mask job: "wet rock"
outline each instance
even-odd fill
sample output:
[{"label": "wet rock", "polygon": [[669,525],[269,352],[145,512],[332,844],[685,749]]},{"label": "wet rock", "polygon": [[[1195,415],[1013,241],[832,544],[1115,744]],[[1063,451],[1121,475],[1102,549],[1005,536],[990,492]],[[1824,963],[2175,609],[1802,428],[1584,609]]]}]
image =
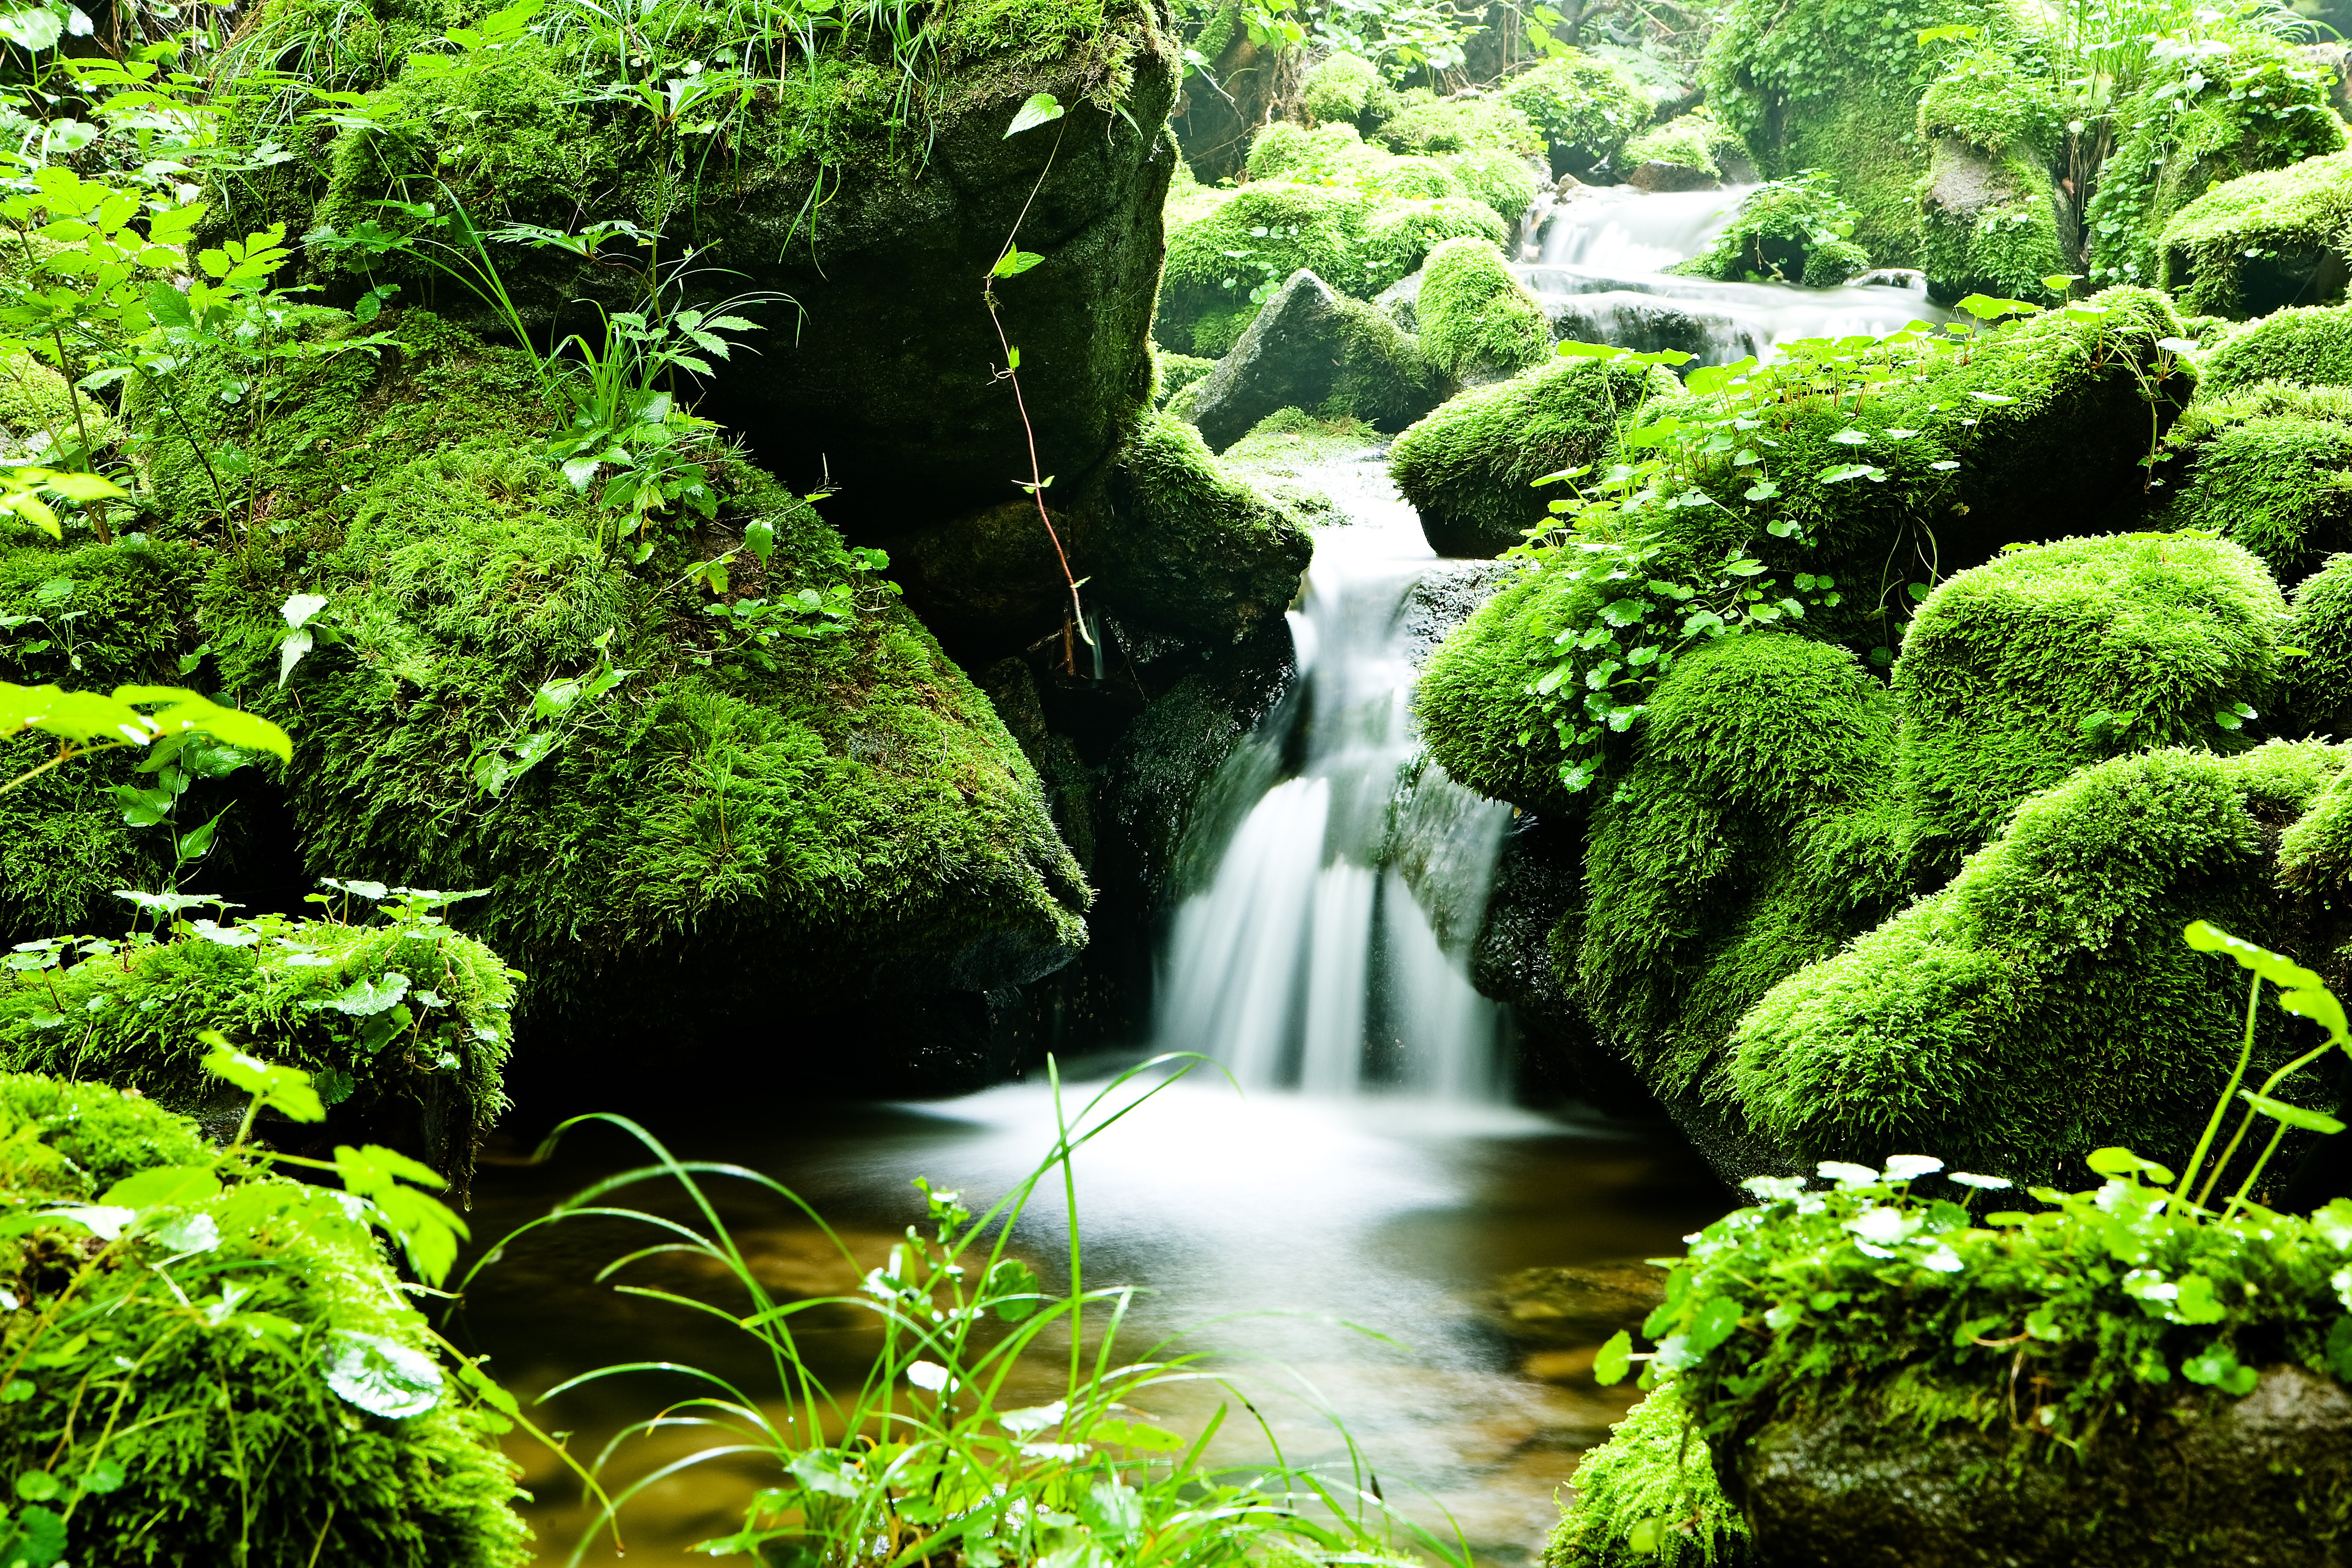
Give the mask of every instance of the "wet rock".
[{"label": "wet rock", "polygon": [[1639,164],[1627,173],[1624,182],[1641,189],[1655,193],[1689,191],[1718,188],[1725,183],[1713,169],[1676,163],[1649,162]]},{"label": "wet rock", "polygon": [[1938,138],[1919,197],[1925,265],[1929,296],[1945,306],[1976,292],[2011,299],[2032,294],[2042,277],[2069,270],[2069,258],[2074,253],[2072,207],[2042,159],[2015,150],[1995,154],[1951,134]]},{"label": "wet rock", "polygon": [[1407,594],[1400,613],[1410,644],[1408,655],[1416,669],[1423,666],[1447,635],[1464,623],[1521,563],[1497,560],[1443,560],[1423,573]]},{"label": "wet rock", "polygon": [[1565,1267],[1530,1268],[1509,1275],[1499,1283],[1496,1302],[1503,1332],[1519,1342],[1537,1346],[1580,1347],[1598,1344],[1620,1330],[1636,1327],[1664,1299],[1667,1270],[1643,1261],[1625,1260]]},{"label": "wet rock", "polygon": [[2124,1568],[2208,1562],[2244,1568],[2317,1568],[2352,1561],[2343,1536],[2343,1502],[2352,1483],[2352,1396],[2335,1380],[2285,1363],[2266,1369],[2254,1391],[2240,1401],[2197,1392],[2132,1426],[2111,1422],[2078,1462],[2055,1454],[2011,1468],[2009,1433],[1948,1426],[1924,1437],[1915,1417],[1895,1417],[1877,1398],[1861,1396],[1830,1416],[1776,1424],[1743,1441],[1717,1445],[1717,1468],[1727,1496],[1744,1510],[1760,1560],[1772,1564],[1857,1568]]},{"label": "wet rock", "polygon": [[1555,341],[1602,342],[1646,353],[1670,350],[1686,353],[1704,363],[1720,344],[1737,344],[1752,353],[1758,347],[1755,330],[1726,312],[1696,310],[1647,292],[1606,290],[1569,294],[1538,294]]},{"label": "wet rock", "polygon": [[1329,415],[1349,414],[1387,432],[1399,431],[1442,402],[1451,384],[1426,362],[1417,342],[1378,308],[1338,294],[1311,271],[1301,268],[1282,286],[1213,371],[1193,387],[1186,415],[1215,451],[1233,445],[1267,416],[1287,406]]}]

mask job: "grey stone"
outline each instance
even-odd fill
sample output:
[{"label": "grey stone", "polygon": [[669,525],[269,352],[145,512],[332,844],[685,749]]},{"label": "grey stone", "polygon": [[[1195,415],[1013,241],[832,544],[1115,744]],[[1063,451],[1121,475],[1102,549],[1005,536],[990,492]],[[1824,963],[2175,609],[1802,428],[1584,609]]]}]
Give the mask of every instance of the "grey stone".
[{"label": "grey stone", "polygon": [[1452,389],[1444,377],[1423,359],[1417,342],[1375,306],[1339,296],[1310,270],[1301,268],[1276,292],[1229,353],[1195,387],[1181,415],[1196,425],[1212,448],[1222,452],[1271,414],[1290,407],[1328,414],[1349,414],[1387,432],[1400,430],[1438,405]]}]

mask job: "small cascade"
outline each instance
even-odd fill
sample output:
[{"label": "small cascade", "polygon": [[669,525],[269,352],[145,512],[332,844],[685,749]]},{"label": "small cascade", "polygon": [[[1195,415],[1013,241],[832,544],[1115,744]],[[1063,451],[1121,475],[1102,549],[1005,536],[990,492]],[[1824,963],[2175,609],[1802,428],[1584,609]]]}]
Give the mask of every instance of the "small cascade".
[{"label": "small cascade", "polygon": [[1267,781],[1226,842],[1207,883],[1179,909],[1160,984],[1160,1048],[1212,1055],[1249,1087],[1291,1086],[1327,1096],[1391,1087],[1453,1100],[1491,1100],[1502,1092],[1500,1010],[1471,987],[1465,966],[1509,811],[1456,786],[1432,764],[1406,779],[1416,748],[1410,723],[1413,644],[1402,616],[1409,591],[1434,562],[1412,512],[1393,494],[1375,458],[1329,478],[1353,521],[1321,531],[1301,608],[1291,616],[1300,668],[1299,687],[1227,764],[1226,773]]},{"label": "small cascade", "polygon": [[1538,200],[1523,224],[1518,272],[1551,316],[1555,338],[1605,343],[1647,352],[1675,350],[1694,354],[1699,363],[1723,363],[1765,352],[1774,343],[1799,337],[1884,334],[1916,320],[1941,321],[1949,314],[1930,303],[1920,273],[1880,270],[1843,287],[1815,289],[1775,283],[1729,283],[1670,275],[1664,269],[1702,251],[1719,235],[1753,185],[1681,193],[1646,193],[1621,186],[1580,189]]}]

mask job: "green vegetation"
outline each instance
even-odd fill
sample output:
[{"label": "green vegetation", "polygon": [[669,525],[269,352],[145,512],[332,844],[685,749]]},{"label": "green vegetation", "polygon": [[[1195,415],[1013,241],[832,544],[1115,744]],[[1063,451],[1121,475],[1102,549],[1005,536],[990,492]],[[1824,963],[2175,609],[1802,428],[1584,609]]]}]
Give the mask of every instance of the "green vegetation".
[{"label": "green vegetation", "polygon": [[1373,133],[1374,139],[1393,153],[1406,154],[1441,154],[1491,150],[1530,156],[1542,151],[1543,137],[1535,119],[1516,103],[1468,93],[1446,99],[1411,103],[1382,122]]},{"label": "green vegetation", "polygon": [[1566,470],[1606,461],[1612,452],[1619,426],[1646,401],[1672,397],[1680,388],[1670,372],[1659,365],[1621,365],[1585,357],[1555,358],[1518,376],[1462,393],[1406,431],[1391,447],[1391,472],[1401,492],[1417,510],[1433,547],[1443,555],[1494,556],[1522,542],[1529,530],[1548,521],[1553,488],[1538,488],[1538,481]]},{"label": "green vegetation", "polygon": [[[470,1363],[446,1373],[439,1346],[385,1262],[371,1221],[423,1251],[425,1278],[437,1282],[455,1250],[456,1216],[394,1177],[436,1180],[379,1149],[337,1151],[345,1193],[287,1180],[242,1146],[223,1153],[186,1119],[110,1089],[13,1073],[0,1078],[0,1192],[10,1230],[0,1268],[14,1301],[4,1339],[12,1393],[0,1410],[14,1484],[7,1526],[18,1563],[242,1561],[294,1567],[325,1560],[433,1568],[515,1568],[530,1560],[528,1535],[510,1507],[516,1472],[495,1447],[515,1403]],[[301,1075],[216,1052],[244,1086],[273,1085],[264,1100],[299,1110]]]},{"label": "green vegetation", "polygon": [[1540,305],[1512,273],[1498,248],[1482,238],[1463,237],[1442,242],[1429,253],[1416,310],[1421,348],[1432,363],[1456,381],[1486,381],[1507,377],[1542,363],[1550,355],[1550,324]]},{"label": "green vegetation", "polygon": [[2176,527],[2209,530],[2242,545],[2261,558],[2280,584],[2301,583],[2332,552],[2352,542],[2352,387],[2315,387],[2269,381],[2209,400],[2214,383],[2207,378],[2190,409],[2167,438],[2184,467],[2168,481],[2174,492],[2169,517]]},{"label": "green vegetation", "polygon": [[1544,1556],[1546,1568],[1634,1568],[1641,1563],[1659,1568],[1735,1568],[1748,1562],[1746,1521],[1720,1493],[1706,1441],[1689,1431],[1689,1416],[1670,1377],[1661,1379],[1604,1444],[1582,1458],[1574,1475],[1575,1502],[1566,1510]]},{"label": "green vegetation", "polygon": [[1362,57],[1340,50],[1320,59],[1302,76],[1299,89],[1301,104],[1316,121],[1359,123],[1377,110],[1385,109],[1384,100],[1392,98],[1379,69]]},{"label": "green vegetation", "polygon": [[2160,281],[2189,311],[2235,319],[2263,315],[2282,306],[2324,302],[2343,290],[2342,274],[2352,262],[2352,154],[2338,153],[2231,180],[2187,202],[2163,226],[2160,236]]},{"label": "green vegetation", "polygon": [[2292,595],[2293,616],[2284,635],[2305,653],[2289,662],[2282,705],[2294,720],[2315,733],[2352,736],[2352,553],[2329,556],[2318,570],[2297,585]]},{"label": "green vegetation", "polygon": [[1627,174],[1644,163],[1695,170],[1720,182],[1727,177],[1727,164],[1746,161],[1746,151],[1739,139],[1716,121],[1706,106],[1702,106],[1668,122],[1637,133],[1625,142],[1618,161]]},{"label": "green vegetation", "polygon": [[1921,256],[1932,295],[1946,304],[1971,295],[2032,300],[2050,299],[2049,277],[2074,275],[2073,221],[2064,193],[2050,173],[2056,154],[2065,142],[2065,113],[2052,89],[2000,52],[1980,51],[1962,57],[1930,88],[1920,102],[1917,130],[1932,146],[1928,172],[1920,188]]},{"label": "green vegetation", "polygon": [[1670,269],[1685,275],[1735,281],[1745,279],[1782,281],[1819,288],[1838,285],[1870,268],[1871,255],[1853,240],[1857,218],[1827,177],[1810,171],[1795,178],[1765,183],[1744,198],[1732,219],[1706,250]]},{"label": "green vegetation", "polygon": [[1922,856],[1949,868],[1996,832],[2020,802],[2102,757],[2168,746],[2226,750],[2268,701],[2282,668],[2278,630],[2286,607],[2270,574],[2247,551],[2225,542],[2164,534],[2071,541],[2012,552],[1943,582],[1918,608],[1905,636],[1893,682],[1905,716],[1899,755],[1900,793]]},{"label": "green vegetation", "polygon": [[1628,140],[1652,119],[1654,98],[1614,61],[1572,51],[1545,59],[1507,83],[1502,96],[1537,127],[1556,174],[1571,174],[1582,178],[1612,161],[1622,169],[1640,160],[1622,156]]},{"label": "green vegetation", "polygon": [[2200,399],[2212,399],[2269,381],[2329,387],[2352,387],[2352,306],[2287,309],[2269,314],[2210,350],[2200,363]]},{"label": "green vegetation", "polygon": [[2066,132],[2064,110],[2047,80],[2028,74],[2014,57],[1998,50],[1981,49],[1960,56],[1938,76],[1918,100],[1917,132],[1925,139],[1951,137],[1990,154],[2027,153],[2045,161],[2062,146]]}]

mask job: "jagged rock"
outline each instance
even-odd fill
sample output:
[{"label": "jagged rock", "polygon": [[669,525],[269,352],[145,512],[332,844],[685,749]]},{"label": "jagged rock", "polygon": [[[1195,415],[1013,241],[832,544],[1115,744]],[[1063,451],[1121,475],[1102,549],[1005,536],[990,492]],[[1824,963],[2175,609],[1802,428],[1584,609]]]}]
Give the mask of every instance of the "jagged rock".
[{"label": "jagged rock", "polygon": [[1400,430],[1441,403],[1450,385],[1423,358],[1419,344],[1374,305],[1344,298],[1311,271],[1301,268],[1274,295],[1217,368],[1195,385],[1186,415],[1216,451],[1232,445],[1268,416],[1288,406],[1330,415],[1348,414],[1389,432]]}]

